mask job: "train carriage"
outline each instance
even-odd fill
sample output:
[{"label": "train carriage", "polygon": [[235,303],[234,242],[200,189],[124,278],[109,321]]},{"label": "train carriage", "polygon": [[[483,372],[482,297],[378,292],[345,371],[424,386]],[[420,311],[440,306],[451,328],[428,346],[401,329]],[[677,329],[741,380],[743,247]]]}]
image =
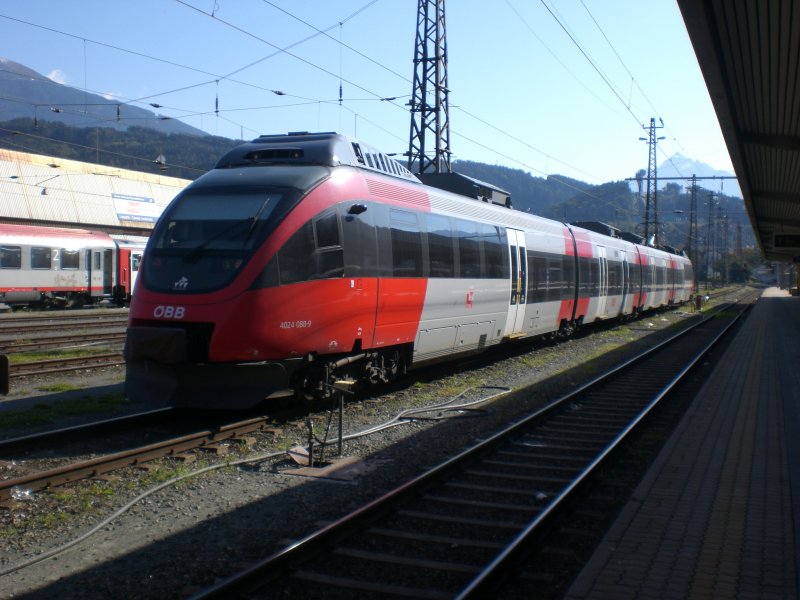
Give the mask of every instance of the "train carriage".
[{"label": "train carriage", "polygon": [[266,398],[292,394],[327,395],[337,380],[385,382],[407,368],[476,351],[507,341],[547,333],[567,333],[582,324],[685,300],[674,289],[677,255],[425,186],[405,168],[374,149],[336,134],[292,134],[285,136],[264,136],[232,150],[210,171],[181,192],[162,215],[148,244],[131,310],[126,350],[128,395],[135,398],[157,398],[180,405],[245,407]]},{"label": "train carriage", "polygon": [[13,307],[28,306],[61,307],[80,306],[108,299],[125,304],[130,297],[144,246],[144,242],[116,241],[106,233],[88,230],[13,224],[0,224],[0,303]]}]

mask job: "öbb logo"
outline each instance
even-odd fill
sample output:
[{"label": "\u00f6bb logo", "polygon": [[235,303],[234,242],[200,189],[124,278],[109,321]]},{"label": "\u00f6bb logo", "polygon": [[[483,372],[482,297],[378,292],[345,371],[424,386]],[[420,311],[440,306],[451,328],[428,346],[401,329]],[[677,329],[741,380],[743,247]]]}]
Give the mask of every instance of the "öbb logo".
[{"label": "\u00f6bb logo", "polygon": [[154,308],[153,317],[157,319],[183,319],[185,315],[185,307],[183,306],[159,305]]}]

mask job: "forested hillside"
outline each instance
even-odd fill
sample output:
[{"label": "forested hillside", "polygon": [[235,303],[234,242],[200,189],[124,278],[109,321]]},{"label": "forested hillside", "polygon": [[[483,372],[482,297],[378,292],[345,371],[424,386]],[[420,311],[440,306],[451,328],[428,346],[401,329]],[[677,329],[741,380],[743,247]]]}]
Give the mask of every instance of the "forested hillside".
[{"label": "forested hillside", "polygon": [[0,123],[0,147],[20,151],[145,172],[159,172],[174,177],[194,179],[214,166],[219,157],[240,142],[223,137],[177,134],[163,134],[149,128],[131,127],[125,132],[110,128],[70,127],[58,122],[42,121],[35,125],[32,119],[16,119]]},{"label": "forested hillside", "polygon": [[[57,122],[16,119],[0,124],[0,146],[14,150],[190,179],[194,179],[214,166],[218,158],[241,141],[220,137],[161,133],[149,128],[131,127],[127,132],[108,128],[89,127],[73,128]],[[525,171],[502,166],[462,160],[454,163],[455,171],[509,191],[515,209],[566,222],[583,221],[603,221],[625,230],[643,233],[644,200],[631,190],[629,183],[624,181],[610,182],[595,186],[559,175],[536,177]],[[690,201],[684,187],[673,182],[657,193],[661,240],[680,249],[687,245]],[[743,246],[754,244],[754,239],[740,198],[715,195],[715,208],[720,205],[732,228],[741,225]],[[704,244],[709,217],[708,202],[710,191],[702,190],[697,199],[698,244]],[[731,234],[730,247],[734,245],[734,238]]]}]

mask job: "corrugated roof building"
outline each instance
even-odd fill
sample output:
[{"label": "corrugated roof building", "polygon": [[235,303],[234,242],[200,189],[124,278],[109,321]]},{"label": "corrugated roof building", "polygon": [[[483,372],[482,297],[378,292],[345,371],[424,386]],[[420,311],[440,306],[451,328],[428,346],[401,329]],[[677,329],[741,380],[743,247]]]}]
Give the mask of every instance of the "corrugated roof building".
[{"label": "corrugated roof building", "polygon": [[134,235],[147,235],[166,206],[191,180],[109,167],[88,163],[0,149],[0,222],[59,226],[64,227],[77,226],[88,229],[98,229],[111,233]]}]

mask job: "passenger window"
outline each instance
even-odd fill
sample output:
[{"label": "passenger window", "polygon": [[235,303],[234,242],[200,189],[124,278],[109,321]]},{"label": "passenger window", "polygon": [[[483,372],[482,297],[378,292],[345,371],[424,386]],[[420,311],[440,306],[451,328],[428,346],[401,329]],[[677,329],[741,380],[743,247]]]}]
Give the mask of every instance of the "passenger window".
[{"label": "passenger window", "polygon": [[48,247],[31,247],[31,256],[30,260],[32,269],[40,269],[47,270],[51,269],[52,263],[52,250]]},{"label": "passenger window", "polygon": [[480,240],[476,223],[460,220],[456,220],[454,224],[455,233],[458,239],[458,251],[460,267],[459,277],[463,278],[481,278],[480,250]]},{"label": "passenger window", "polygon": [[547,298],[548,278],[547,261],[546,257],[532,252],[528,252],[528,263],[529,267],[528,286],[528,303],[544,302]]},{"label": "passenger window", "polygon": [[61,270],[75,270],[79,269],[80,259],[80,255],[78,250],[73,250],[61,249]]},{"label": "passenger window", "polygon": [[428,237],[428,245],[430,268],[430,277],[455,277],[455,260],[453,236],[448,217],[438,215],[426,214]]},{"label": "passenger window", "polygon": [[401,277],[423,277],[421,235],[416,214],[405,210],[390,209],[390,220],[392,253],[393,275]]},{"label": "passenger window", "polygon": [[21,247],[11,246],[0,246],[0,268],[5,269],[21,269]]},{"label": "passenger window", "polygon": [[504,229],[480,223],[479,227],[484,250],[484,259],[485,265],[484,276],[488,278],[494,278],[505,279],[509,277],[508,260],[508,244]]},{"label": "passenger window", "polygon": [[574,258],[570,256],[562,256],[563,278],[563,286],[561,299],[566,300],[574,299]]}]

